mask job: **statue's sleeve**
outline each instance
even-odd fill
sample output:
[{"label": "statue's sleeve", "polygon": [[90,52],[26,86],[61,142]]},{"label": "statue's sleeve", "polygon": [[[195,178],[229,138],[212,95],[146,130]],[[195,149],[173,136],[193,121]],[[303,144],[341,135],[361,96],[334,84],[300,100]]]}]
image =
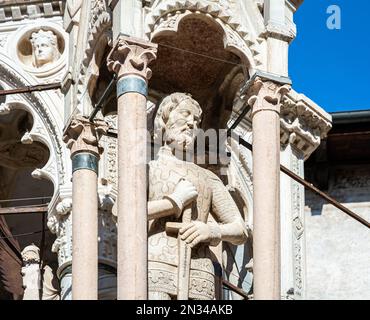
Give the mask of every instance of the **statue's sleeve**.
[{"label": "statue's sleeve", "polygon": [[212,189],[212,212],[215,218],[218,223],[221,230],[221,237],[222,241],[226,241],[238,245],[243,243],[246,241],[248,233],[244,222],[237,206],[229,192],[218,177],[213,174],[210,178]]}]

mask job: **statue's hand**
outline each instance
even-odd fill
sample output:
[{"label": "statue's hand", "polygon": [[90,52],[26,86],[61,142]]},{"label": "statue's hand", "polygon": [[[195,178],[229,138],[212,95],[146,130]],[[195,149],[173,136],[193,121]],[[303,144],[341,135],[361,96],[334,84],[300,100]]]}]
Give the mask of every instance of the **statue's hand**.
[{"label": "statue's hand", "polygon": [[181,179],[179,183],[177,184],[173,193],[165,197],[169,199],[175,204],[176,208],[176,217],[180,217],[182,212],[185,207],[191,203],[197,198],[198,194],[198,193],[194,185],[190,182],[186,180],[182,179]]},{"label": "statue's hand", "polygon": [[183,240],[192,248],[201,242],[209,242],[211,246],[216,246],[221,240],[221,232],[219,227],[217,224],[211,225],[204,223],[200,221],[193,221],[179,230],[180,235],[182,240]]}]

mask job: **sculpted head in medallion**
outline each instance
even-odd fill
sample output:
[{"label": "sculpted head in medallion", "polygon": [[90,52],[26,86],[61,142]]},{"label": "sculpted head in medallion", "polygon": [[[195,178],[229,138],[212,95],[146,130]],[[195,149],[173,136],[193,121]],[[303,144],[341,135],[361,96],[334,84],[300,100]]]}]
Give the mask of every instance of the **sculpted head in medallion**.
[{"label": "sculpted head in medallion", "polygon": [[193,145],[201,119],[202,110],[198,102],[191,97],[191,95],[183,93],[174,93],[164,98],[157,111],[154,123],[154,139],[162,138],[163,143],[173,148],[185,150]]},{"label": "sculpted head in medallion", "polygon": [[58,60],[60,56],[58,45],[58,41],[57,37],[53,32],[49,30],[49,31],[40,30],[37,32],[32,33],[30,41],[32,45],[32,58],[34,67],[39,68],[52,63]]}]

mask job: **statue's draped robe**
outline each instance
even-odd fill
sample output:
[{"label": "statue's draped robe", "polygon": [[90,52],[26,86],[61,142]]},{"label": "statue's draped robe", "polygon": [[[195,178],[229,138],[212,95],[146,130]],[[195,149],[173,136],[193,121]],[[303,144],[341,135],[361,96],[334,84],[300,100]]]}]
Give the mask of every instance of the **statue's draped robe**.
[{"label": "statue's draped robe", "polygon": [[[192,163],[179,160],[167,153],[169,150],[160,149],[158,159],[150,162],[149,167],[149,201],[160,200],[165,196],[170,195],[181,178],[188,180],[196,187],[198,194],[196,204],[193,208],[192,219],[208,223],[209,214],[211,213],[217,222],[221,224],[235,223],[240,217],[238,209],[230,194],[219,178],[215,174]],[[152,220],[149,226],[148,246],[149,291],[158,292],[164,292],[175,298],[177,291],[178,242],[176,235],[172,236],[167,235],[165,228],[166,222],[181,222],[181,218],[171,216]],[[215,272],[212,260],[216,261],[209,248],[209,243],[199,243],[192,251],[192,256],[190,276],[189,299],[215,299]],[[242,234],[238,241],[242,242],[244,239]]]}]

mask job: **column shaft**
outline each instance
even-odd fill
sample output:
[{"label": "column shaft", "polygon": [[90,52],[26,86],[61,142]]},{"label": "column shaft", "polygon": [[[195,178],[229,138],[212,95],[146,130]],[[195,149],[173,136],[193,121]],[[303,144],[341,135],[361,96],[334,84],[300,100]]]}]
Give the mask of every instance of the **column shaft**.
[{"label": "column shaft", "polygon": [[73,207],[72,223],[73,227],[72,283],[72,296],[73,300],[97,300],[98,294],[98,244],[97,240],[98,236],[98,231],[97,214],[98,210],[97,187],[97,176],[96,172],[86,169],[81,169],[73,172],[73,195],[72,199]]},{"label": "column shaft", "polygon": [[117,269],[117,299],[122,300],[146,300],[148,275],[147,260],[147,179],[146,166],[147,130],[147,120],[146,107],[148,86],[147,82],[152,73],[148,66],[156,57],[157,45],[135,38],[120,35],[107,59],[108,68],[118,75],[117,89],[118,111],[118,199],[117,212],[118,218]]},{"label": "column shaft", "polygon": [[280,182],[280,125],[278,112],[270,110],[265,110],[255,114],[253,118],[253,207],[254,216],[253,245],[254,260],[253,262],[254,270],[254,297],[256,300],[263,299],[280,299],[280,218],[279,214]]},{"label": "column shaft", "polygon": [[98,166],[100,155],[103,150],[99,145],[99,141],[103,133],[107,131],[107,126],[104,121],[97,120],[93,123],[78,114],[72,120],[65,132],[64,139],[67,145],[71,149],[72,169],[72,275],[72,300],[97,300],[98,296],[98,197],[97,188]]},{"label": "column shaft", "polygon": [[119,190],[118,199],[118,241],[117,245],[118,255],[118,299],[127,300],[138,299],[147,300],[147,198],[146,165],[145,161],[147,144],[146,139],[146,97],[138,93],[131,92],[123,95],[118,99],[118,163],[119,171],[118,186]]},{"label": "column shaft", "polygon": [[[253,192],[254,224],[253,238],[254,296],[256,300],[269,299],[281,299],[280,232],[281,228],[280,223],[280,99],[284,92],[280,92],[279,86],[273,80],[258,84],[262,88],[258,94],[257,103],[253,115]],[[264,15],[267,34],[267,57],[266,72],[272,73],[266,78],[288,77],[288,45],[286,41],[286,7],[285,0],[265,0]],[[283,91],[288,90],[284,87]]]}]

